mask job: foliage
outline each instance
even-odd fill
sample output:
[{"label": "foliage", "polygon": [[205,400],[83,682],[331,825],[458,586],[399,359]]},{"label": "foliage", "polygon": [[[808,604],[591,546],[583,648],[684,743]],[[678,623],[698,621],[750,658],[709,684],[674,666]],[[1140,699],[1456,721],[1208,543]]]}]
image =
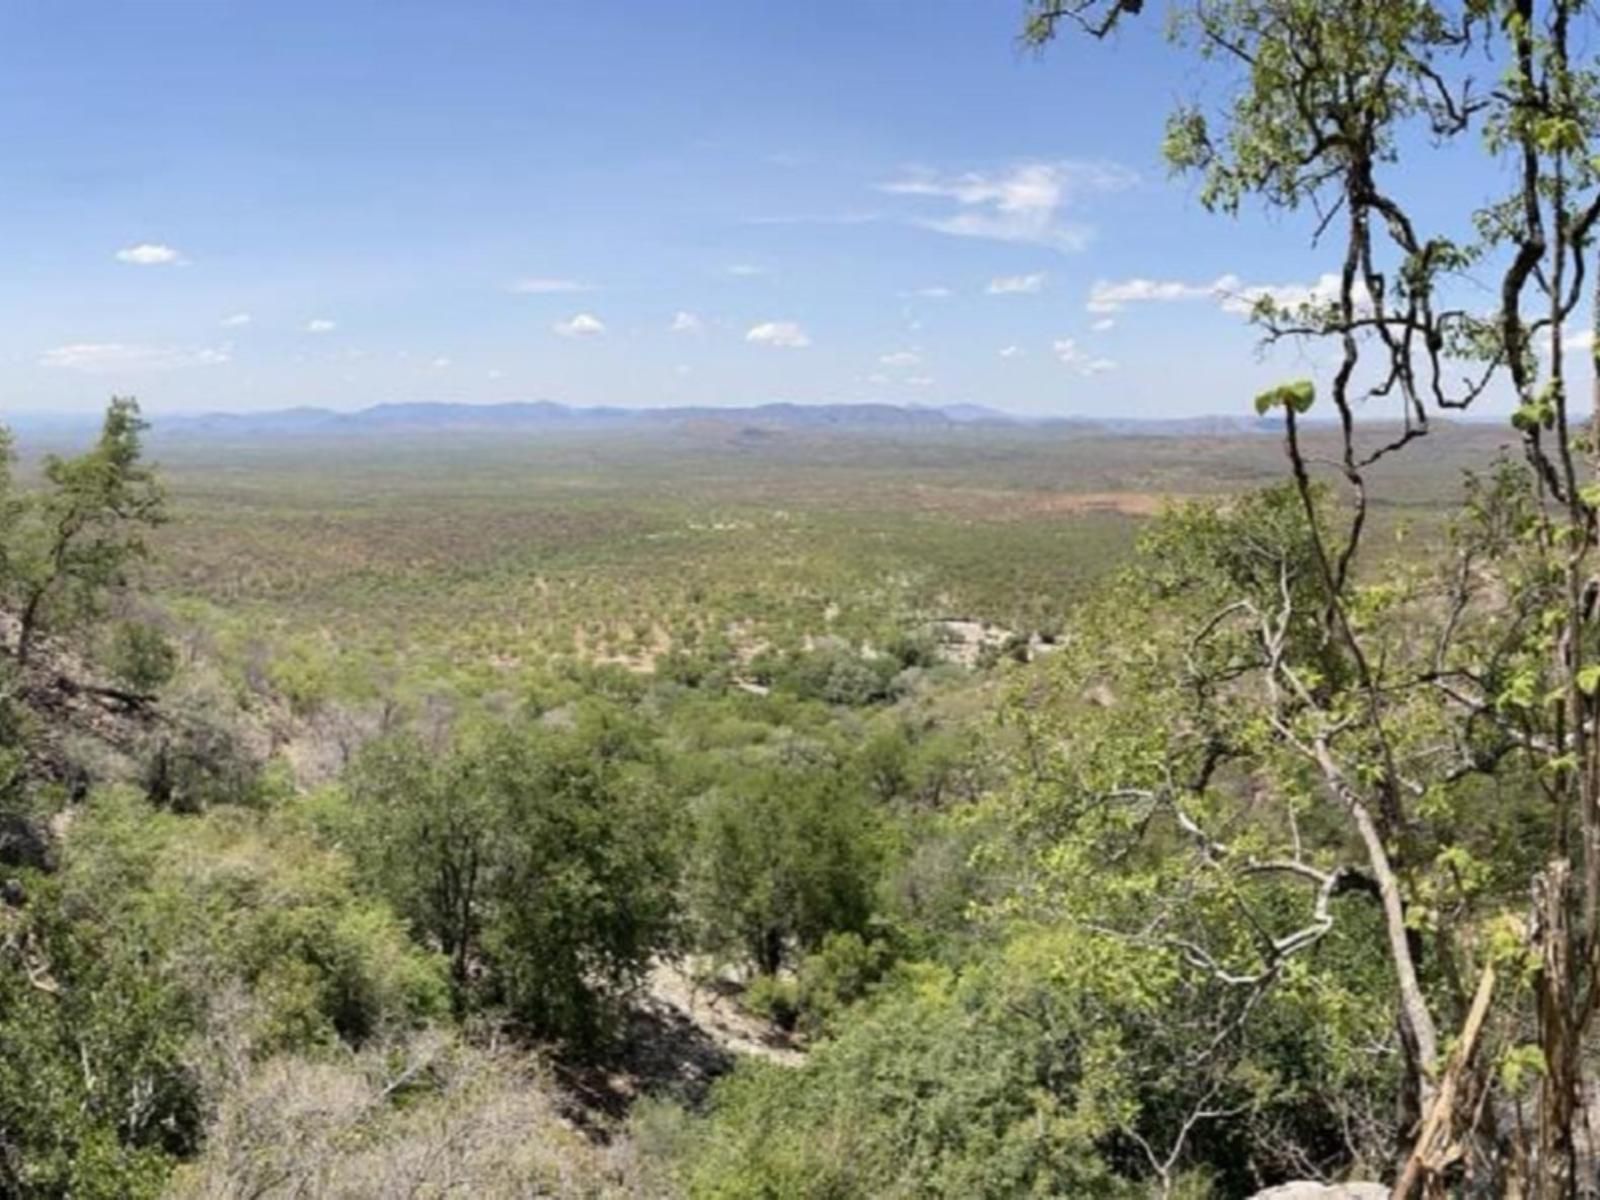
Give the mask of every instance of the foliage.
[{"label": "foliage", "polygon": [[[1350,655],[1317,622],[1328,594],[1299,488],[1249,491],[1274,469],[1267,439],[1075,439],[975,431],[905,444],[844,439],[730,455],[702,444],[585,442],[581,495],[562,447],[249,447],[206,462],[178,442],[162,448],[181,521],[160,531],[156,601],[113,607],[164,633],[181,664],[144,733],[106,763],[145,794],[99,791],[65,810],[61,873],[27,885],[26,924],[69,913],[117,983],[73,994],[83,1027],[116,1018],[115,996],[146,990],[153,1015],[128,1036],[156,1056],[96,1081],[109,1093],[158,1076],[184,1104],[181,1144],[130,1139],[75,1079],[74,1047],[42,1017],[25,966],[67,978],[72,954],[55,946],[6,963],[28,1069],[63,1080],[60,1104],[15,1099],[6,1119],[29,1131],[19,1160],[57,1180],[90,1141],[105,1148],[101,1195],[152,1189],[183,1158],[182,1190],[347,1186],[371,1176],[427,1186],[437,1168],[493,1186],[721,1194],[1243,1193],[1295,1174],[1379,1173],[1398,1134],[1393,1098],[1404,1072],[1379,907],[1352,873],[1329,903],[1334,926],[1282,958],[1265,987],[1224,984],[1180,940],[1240,976],[1273,963],[1262,937],[1298,934],[1316,898],[1299,876],[1213,871],[1166,802],[1098,799],[1203,762],[1210,732],[1238,743],[1202,798],[1182,807],[1243,865],[1300,837],[1309,870],[1350,867],[1355,846],[1245,692],[1257,643],[1237,613],[1194,643],[1193,633],[1233,601],[1293,605],[1283,641],[1309,691],[1329,705],[1356,686]],[[622,1022],[656,956],[682,952],[751,970],[742,1007],[797,1030],[810,1058],[800,1070],[739,1066],[706,1115],[647,1105],[605,1165],[565,1135],[518,1139],[514,1128],[546,1128],[544,1056],[590,1057],[647,1095],[636,1054],[680,1058],[678,1042],[640,1045],[642,1022]],[[1444,1011],[1488,950],[1530,979],[1506,910],[1549,826],[1510,769],[1430,792],[1402,873],[1428,997]],[[1495,594],[1524,593],[1535,625],[1552,580],[1526,539],[1537,526],[1525,478],[1499,471],[1482,479],[1452,543],[1478,563],[1462,636],[1484,645]],[[1471,427],[1438,436],[1439,453],[1413,472],[1374,468],[1396,507],[1375,511],[1369,532],[1392,533],[1400,510],[1442,546],[1441,497],[1498,436]],[[1357,616],[1399,673],[1418,661],[1402,627],[1435,610],[1451,571],[1363,565]],[[32,829],[60,808],[58,789],[25,777],[60,735],[22,707],[0,731]],[[1509,711],[1538,735],[1552,644],[1548,630],[1492,663]],[[1135,473],[1141,514],[1161,491],[1228,495],[1152,522],[1096,507]],[[1486,1052],[1521,1098],[1541,1087],[1530,1047],[1497,1022]],[[1325,548],[1340,552],[1338,493],[1311,488]],[[1396,714],[1420,750],[1442,727],[1420,700]],[[1139,526],[1149,534],[1136,571],[1094,594]],[[1511,765],[1503,739],[1478,726],[1468,748]],[[1338,455],[1337,432],[1306,426],[1307,452]],[[113,624],[101,644],[140,640]],[[153,641],[126,657],[165,660]]]},{"label": "foliage", "polygon": [[48,455],[43,463],[44,491],[26,497],[7,526],[8,538],[4,559],[6,594],[19,619],[17,657],[25,662],[38,631],[99,613],[108,589],[125,584],[129,565],[147,554],[144,532],[165,520],[164,493],[142,457],[142,433],[146,428],[135,400],[120,398],[110,402],[96,446],[75,458]]},{"label": "foliage", "polygon": [[[1261,995],[1297,987],[1307,957],[1327,961],[1326,939],[1383,914],[1382,892],[1347,814],[1358,802],[1325,793],[1318,759],[1303,752],[1324,710],[1352,713],[1362,685],[1350,657],[1318,632],[1326,597],[1309,551],[1308,524],[1293,489],[1280,489],[1227,506],[1189,505],[1157,522],[1143,541],[1141,562],[1102,603],[1084,606],[1064,649],[1016,691],[1010,713],[1025,733],[1012,800],[1018,829],[1037,849],[1034,886],[1017,898],[1027,911],[1068,914],[1190,972],[1253,1007]],[[1528,848],[1548,836],[1546,810],[1509,763],[1495,787],[1437,750],[1449,720],[1449,698],[1399,682],[1435,668],[1436,644],[1413,638],[1420,612],[1433,610],[1453,585],[1446,574],[1397,567],[1361,589],[1360,628],[1382,669],[1386,746],[1402,773],[1428,789],[1407,827],[1396,885],[1409,929],[1429,937],[1433,949],[1419,983],[1426,1002],[1444,1008],[1484,959],[1481,944],[1450,942],[1450,930],[1484,929],[1521,906],[1518,881],[1539,864]],[[1393,981],[1347,961],[1327,983],[1371,1006]],[[1368,1111],[1360,1155],[1380,1160],[1393,1129]],[[1378,1036],[1389,1072],[1406,1062],[1404,1042]],[[1378,745],[1346,737],[1336,754],[1380,753]],[[1279,692],[1270,674],[1291,661],[1294,673]],[[1351,767],[1352,779],[1373,780],[1376,764]],[[1477,627],[1465,610],[1458,614],[1462,641]],[[1492,742],[1461,750],[1497,757]]]},{"label": "foliage", "polygon": [[158,627],[145,623],[124,620],[113,628],[107,666],[115,677],[138,692],[154,692],[170,682],[177,670],[177,651]]},{"label": "foliage", "polygon": [[449,956],[459,998],[466,1001],[473,968],[483,968],[485,994],[501,996],[533,1031],[588,1049],[604,1036],[615,1004],[635,989],[652,956],[672,944],[677,857],[673,818],[638,730],[602,705],[588,705],[567,729],[517,723],[486,729],[440,755],[405,737],[372,745],[356,764],[349,783],[358,858],[370,883],[408,917],[416,932]]},{"label": "foliage", "polygon": [[18,684],[16,668],[9,660],[0,659],[0,866],[49,867],[54,857],[46,825],[55,799],[32,778],[28,766],[29,714],[16,698]]},{"label": "foliage", "polygon": [[1172,955],[1151,955],[1120,939],[1075,927],[1018,927],[1000,951],[975,956],[959,974],[925,965],[902,967],[795,1070],[745,1063],[714,1095],[708,1123],[677,1150],[690,1195],[1147,1195],[1150,1184],[1175,1194],[1246,1195],[1262,1182],[1304,1170],[1335,1171],[1346,1162],[1348,1135],[1388,1131],[1385,1097],[1393,1084],[1392,1064],[1372,1061],[1366,1046],[1392,1021],[1392,1009],[1363,999],[1374,981],[1347,988],[1337,978],[1365,963],[1365,931],[1334,939],[1325,960],[1259,1004],[1248,1038],[1218,1062],[1205,1052],[1239,1023],[1240,1009],[1228,993],[1188,974]]},{"label": "foliage", "polygon": [[152,805],[191,815],[218,805],[256,806],[263,803],[270,794],[268,774],[240,742],[238,732],[209,714],[174,705],[180,718],[171,728],[158,734],[149,746],[140,781]]},{"label": "foliage", "polygon": [[[1120,736],[1103,728],[1057,763],[1070,782],[1056,803],[1039,787],[1039,813],[1065,836],[1059,858],[1071,861],[1078,831],[1122,826],[1123,853],[1149,852],[1159,830],[1209,885],[1193,904],[1174,904],[1139,935],[1180,951],[1191,967],[1236,986],[1267,990],[1339,923],[1332,902],[1351,891],[1370,895],[1383,915],[1404,1072],[1400,1100],[1419,1143],[1400,1143],[1397,1196],[1441,1189],[1450,1163],[1465,1159],[1472,1187],[1555,1196],[1576,1191],[1586,1063],[1581,1037],[1600,1001],[1594,961],[1600,938],[1600,713],[1592,703],[1600,444],[1570,402],[1566,360],[1600,221],[1600,74],[1581,50],[1595,30],[1593,10],[1576,2],[1315,4],[1300,0],[1182,0],[1173,26],[1225,80],[1220,104],[1179,108],[1164,146],[1174,168],[1199,175],[1205,205],[1236,215],[1248,199],[1282,213],[1310,206],[1342,246],[1339,272],[1292,298],[1264,288],[1242,295],[1267,342],[1323,339],[1337,357],[1327,396],[1341,434],[1330,474],[1340,487],[1337,504],[1323,504],[1302,418],[1314,395],[1304,382],[1263,393],[1256,411],[1282,416],[1290,491],[1303,517],[1302,549],[1244,544],[1278,575],[1277,597],[1230,573],[1228,557],[1212,553],[1146,637],[1150,649],[1079,660],[1065,688],[1102,687],[1156,722],[1151,736]],[[1384,562],[1370,539],[1376,470],[1434,431],[1435,417],[1472,407],[1495,386],[1510,394],[1526,467],[1473,487],[1448,561],[1431,577]],[[1415,202],[1406,175],[1421,138],[1517,164],[1503,197],[1441,206]],[[1509,1152],[1484,1114],[1497,1106],[1495,1056],[1531,1022],[1544,1064],[1535,1125]],[[1072,19],[1102,37],[1143,8],[1117,0],[1032,5],[1027,37],[1041,44]],[[1265,878],[1304,892],[1298,924],[1229,929],[1220,902],[1262,891]],[[1460,299],[1468,276],[1496,298],[1489,314]],[[1393,402],[1399,426],[1369,425],[1366,403]]]},{"label": "foliage", "polygon": [[867,931],[884,854],[877,816],[839,769],[798,767],[756,769],[732,778],[700,800],[690,886],[702,944],[738,955],[767,975],[777,972],[795,953],[818,948],[830,934]]},{"label": "foliage", "polygon": [[[201,1104],[198,1083],[184,1053],[186,1036],[196,1025],[195,1001],[171,976],[149,970],[145,939],[99,912],[74,913],[61,884],[36,882],[28,913],[0,915],[0,1146],[0,1190],[16,1195],[105,1197],[156,1196],[171,1158],[193,1150],[200,1136]],[[160,932],[143,925],[138,932],[154,940]]]},{"label": "foliage", "polygon": [[811,1032],[822,1030],[840,1020],[849,1006],[866,997],[883,977],[891,963],[892,949],[885,940],[866,940],[853,931],[828,934],[813,953],[806,956],[797,972],[795,1002],[797,1013]]},{"label": "foliage", "polygon": [[200,819],[157,814],[131,793],[97,793],[77,817],[59,874],[25,876],[22,907],[0,909],[0,1180],[17,1195],[120,1196],[157,1195],[172,1161],[197,1149],[207,1106],[241,1061],[282,1050],[305,1052],[380,1039],[440,1013],[445,992],[436,964],[409,946],[393,916],[357,897],[342,861],[260,814],[221,809]]},{"label": "foliage", "polygon": [[711,1118],[687,1166],[686,1192],[693,1196],[1009,1196],[1021,1194],[1118,1195],[1118,1186],[1093,1149],[1100,1123],[1087,1102],[1081,1109],[1049,1085],[1049,1067],[1001,1014],[962,994],[949,977],[933,972],[911,978],[833,1040],[819,1047],[801,1070],[747,1063],[714,1096]]}]

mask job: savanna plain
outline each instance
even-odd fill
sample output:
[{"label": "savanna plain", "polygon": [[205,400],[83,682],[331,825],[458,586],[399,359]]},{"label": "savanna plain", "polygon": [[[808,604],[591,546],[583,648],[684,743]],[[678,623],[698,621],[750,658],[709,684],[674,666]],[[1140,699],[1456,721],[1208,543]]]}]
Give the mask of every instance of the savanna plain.
[{"label": "savanna plain", "polygon": [[[20,453],[14,490],[59,516],[64,464],[96,463],[160,508],[116,589],[78,579],[82,609],[8,671],[5,948],[0,1103],[12,1192],[68,1195],[880,1195],[1145,1194],[1145,1142],[1183,1149],[1182,1187],[1226,1193],[1351,1162],[1363,1121],[1382,1129],[1393,1061],[1354,1048],[1393,1029],[1386,989],[1360,990],[1375,927],[1357,901],[1292,987],[1244,992],[1185,971],[1180,952],[1064,912],[1057,873],[1093,869],[1114,906],[1158,912],[1146,855],[1169,858],[1181,825],[1136,838],[1150,811],[1064,856],[1063,814],[1036,799],[1058,785],[1070,736],[1120,737],[1125,684],[1079,659],[1109,646],[1133,670],[1152,649],[1163,579],[1188,551],[1244,555],[1272,524],[1247,510],[1281,471],[1281,439],[1259,431],[1137,436],[988,424],[798,430],[780,422],[690,422],[650,432],[236,437],[163,435],[109,421],[99,443]],[[1432,454],[1389,478],[1371,519],[1386,562],[1446,547],[1460,490],[1505,452],[1500,426],[1440,428]],[[1261,921],[1292,922],[1270,887],[1230,900]],[[1192,1113],[1224,1097],[1239,1119],[1193,1128]],[[1197,1037],[1229,1045],[1194,1065]],[[1268,1012],[1241,1036],[1241,1002]]]}]

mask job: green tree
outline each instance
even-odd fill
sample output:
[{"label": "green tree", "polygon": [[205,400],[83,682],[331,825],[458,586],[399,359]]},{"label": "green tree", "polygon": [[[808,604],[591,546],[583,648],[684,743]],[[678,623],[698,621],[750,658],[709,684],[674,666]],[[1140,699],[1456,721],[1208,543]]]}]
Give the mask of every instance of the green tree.
[{"label": "green tree", "polygon": [[[372,744],[359,756],[347,779],[362,874],[408,918],[416,934],[448,955],[459,1003],[498,998],[536,1033],[565,1039],[578,1050],[594,1048],[607,1033],[618,1006],[638,986],[653,957],[673,945],[680,849],[675,805],[663,786],[646,737],[612,709],[585,706],[568,731],[520,721],[464,734],[443,754],[405,736]],[[474,992],[474,968],[482,968],[482,987]]]},{"label": "green tree", "polygon": [[158,628],[151,624],[131,620],[118,622],[112,630],[107,664],[115,676],[130,687],[142,692],[154,692],[170,682],[177,669],[177,650]]},{"label": "green tree", "polygon": [[20,872],[20,895],[9,888],[0,908],[0,1196],[137,1198],[160,1194],[172,1164],[196,1151],[209,1110],[255,1061],[280,1053],[327,1053],[372,1042],[380,1047],[446,1010],[444,963],[413,946],[392,910],[355,890],[348,862],[339,851],[317,846],[283,814],[231,808],[191,817],[159,812],[130,789],[96,790],[79,806],[57,870]]},{"label": "green tree", "polygon": [[511,1008],[535,1030],[562,1037],[581,1050],[597,1046],[611,1030],[619,1007],[640,985],[653,957],[675,945],[680,841],[676,803],[663,787],[642,731],[604,708],[586,709],[571,732],[538,738],[507,731],[485,748],[502,822],[485,932],[485,951],[495,982]]},{"label": "green tree", "polygon": [[881,818],[837,769],[764,768],[747,771],[715,788],[703,801],[698,815],[692,884],[700,943],[714,950],[737,953],[766,975],[776,973],[795,952],[816,948],[830,933],[867,933],[885,857]]},{"label": "green tree", "polygon": [[[1085,719],[1050,763],[1072,782],[1064,808],[1042,787],[1032,798],[1064,837],[1054,861],[1084,867],[1072,840],[1089,827],[1126,845],[1152,836],[1218,886],[1208,941],[1157,925],[1193,967],[1246,990],[1271,987],[1337,923],[1337,896],[1367,894],[1383,916],[1408,1114],[1394,1147],[1406,1194],[1444,1166],[1453,1145],[1476,1143],[1490,1172],[1514,1170],[1493,1149],[1494,1041],[1531,1022],[1543,1065],[1536,1136],[1522,1149],[1536,1195],[1568,1195],[1575,1186],[1584,1065],[1580,1045],[1600,998],[1600,711],[1592,634],[1600,440],[1571,400],[1563,353],[1594,257],[1600,208],[1600,75],[1577,52],[1597,30],[1595,12],[1575,0],[1350,0],[1179,0],[1172,27],[1219,78],[1219,104],[1180,106],[1168,124],[1164,149],[1174,168],[1199,176],[1205,206],[1234,215],[1254,201],[1277,213],[1310,210],[1335,253],[1332,288],[1289,303],[1265,290],[1241,293],[1268,342],[1325,339],[1337,360],[1323,396],[1334,426],[1324,437],[1304,417],[1318,399],[1307,381],[1264,392],[1256,410],[1283,420],[1289,486],[1255,522],[1192,511],[1173,526],[1186,576],[1156,567],[1142,595],[1171,605],[1135,647],[1101,614],[1102,647],[1085,640],[1061,703]],[[1438,415],[1472,407],[1495,386],[1512,392],[1527,472],[1502,471],[1470,498],[1451,556],[1431,577],[1393,568],[1373,546],[1370,526],[1387,467],[1429,434]],[[1424,138],[1469,150],[1471,138],[1511,169],[1504,197],[1426,208],[1407,195]],[[1072,24],[1103,37],[1142,11],[1138,0],[1033,0],[1024,35],[1038,45]],[[1254,935],[1220,899],[1260,890],[1268,882],[1302,891],[1301,918]],[[1105,688],[1118,729],[1068,699],[1082,686]],[[1486,315],[1465,298],[1468,272],[1498,300]],[[1184,539],[1227,528],[1239,550]],[[1277,809],[1277,820],[1237,822],[1253,806]],[[1363,420],[1367,405],[1386,405],[1391,425]],[[1485,789],[1517,801],[1486,806]],[[1167,911],[1206,914],[1202,901]]]},{"label": "green tree", "polygon": [[14,1196],[118,1198],[157,1195],[174,1157],[192,1151],[198,1143],[202,1119],[199,1082],[185,1057],[185,1041],[197,1023],[194,1002],[171,977],[150,970],[144,960],[152,947],[93,920],[68,916],[53,885],[39,880],[25,917],[0,941],[0,1192]]},{"label": "green tree", "polygon": [[484,760],[462,754],[438,755],[413,736],[399,735],[371,743],[360,753],[346,777],[360,832],[362,866],[368,875],[425,940],[435,943],[449,960],[458,995],[468,982],[469,968],[480,949],[484,877],[490,867],[502,817],[489,790]]},{"label": "green tree", "polygon": [[74,458],[47,457],[44,464],[45,489],[27,499],[12,527],[7,547],[5,585],[19,622],[17,661],[27,663],[39,631],[97,613],[108,589],[125,583],[128,565],[147,554],[144,532],[165,520],[164,495],[150,467],[142,459],[142,434],[147,427],[134,400],[117,397],[108,407],[96,446]]}]

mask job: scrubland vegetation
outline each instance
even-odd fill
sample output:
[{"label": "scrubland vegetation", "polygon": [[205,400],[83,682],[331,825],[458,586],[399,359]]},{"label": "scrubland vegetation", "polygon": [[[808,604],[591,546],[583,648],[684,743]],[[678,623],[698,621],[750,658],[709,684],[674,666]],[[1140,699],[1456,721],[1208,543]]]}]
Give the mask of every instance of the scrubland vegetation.
[{"label": "scrubland vegetation", "polygon": [[[801,1195],[1145,1194],[1154,1178],[1143,1146],[1170,1149],[1199,1099],[1238,1111],[1226,1124],[1185,1134],[1169,1169],[1185,1188],[1235,1195],[1265,1180],[1376,1164],[1393,1132],[1393,1011],[1370,945],[1380,926],[1358,901],[1303,975],[1253,999],[1248,1023],[1176,957],[1064,915],[1062,873],[1128,905],[1146,888],[1125,850],[1077,849],[1060,827],[1060,748],[1127,708],[1122,682],[1077,684],[1089,646],[1147,646],[1176,541],[1204,558],[1195,523],[1234,504],[1217,482],[1267,475],[1273,440],[1034,439],[970,430],[906,442],[855,432],[748,447],[700,432],[648,446],[597,439],[508,451],[465,441],[442,463],[392,443],[344,446],[337,487],[310,446],[209,450],[160,440],[160,485],[128,454],[119,460],[150,504],[93,518],[94,568],[41,611],[37,649],[9,673],[5,979],[0,1021],[5,1189],[27,1195]],[[1438,531],[1462,462],[1488,461],[1501,434],[1461,429],[1383,523]],[[82,475],[21,456],[8,545],[22,558]],[[1187,1062],[1197,1036],[1225,1039],[1229,1058],[1207,1077]],[[1104,499],[1125,461],[1145,463],[1147,491]],[[1070,631],[1102,619],[1126,628],[1085,644]]]},{"label": "scrubland vegetation", "polygon": [[[1600,443],[1564,372],[1600,216],[1600,78],[1577,58],[1584,6],[1210,0],[1183,6],[1178,31],[1231,71],[1219,109],[1176,113],[1165,151],[1213,209],[1315,213],[1345,264],[1326,295],[1254,297],[1252,316],[1268,341],[1312,340],[1338,363],[1324,386],[1290,380],[1254,400],[1278,437],[1112,439],[1002,428],[772,433],[704,422],[651,437],[164,445],[160,476],[149,468],[136,405],[113,401],[98,444],[67,457],[0,456],[0,594],[6,611],[0,778],[0,1192],[22,1196],[539,1195],[1240,1197],[1288,1180],[1388,1180],[1396,1196],[1574,1196],[1594,1189],[1593,1015],[1600,1009],[1600,583],[1594,575]],[[1409,211],[1392,168],[1423,136],[1460,145],[1469,132],[1517,167],[1502,201],[1451,216]],[[1033,43],[1076,24],[1102,35],[1143,12],[1137,0],[1030,4]],[[1510,424],[1444,425],[1487,394],[1515,402]],[[1469,273],[1500,306],[1486,315],[1453,299]],[[1492,61],[1497,83],[1470,88],[1463,49]]]}]

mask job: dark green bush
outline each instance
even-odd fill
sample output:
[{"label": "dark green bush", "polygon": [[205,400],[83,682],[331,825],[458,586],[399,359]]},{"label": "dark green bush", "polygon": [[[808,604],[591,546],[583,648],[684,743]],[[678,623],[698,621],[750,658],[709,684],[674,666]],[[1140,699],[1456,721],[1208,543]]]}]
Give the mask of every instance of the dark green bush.
[{"label": "dark green bush", "polygon": [[177,668],[177,651],[161,631],[153,625],[132,621],[121,621],[113,627],[107,657],[107,666],[116,678],[133,690],[141,692],[155,692],[171,680]]},{"label": "dark green bush", "polygon": [[450,957],[458,1004],[498,998],[533,1032],[582,1050],[597,1047],[609,1032],[618,1007],[640,981],[653,955],[673,944],[679,852],[675,813],[641,729],[615,710],[594,704],[579,707],[562,728],[543,723],[513,723],[465,736],[447,754],[434,754],[411,738],[390,739],[368,747],[349,774],[354,842],[364,878],[406,917],[417,935]]}]

